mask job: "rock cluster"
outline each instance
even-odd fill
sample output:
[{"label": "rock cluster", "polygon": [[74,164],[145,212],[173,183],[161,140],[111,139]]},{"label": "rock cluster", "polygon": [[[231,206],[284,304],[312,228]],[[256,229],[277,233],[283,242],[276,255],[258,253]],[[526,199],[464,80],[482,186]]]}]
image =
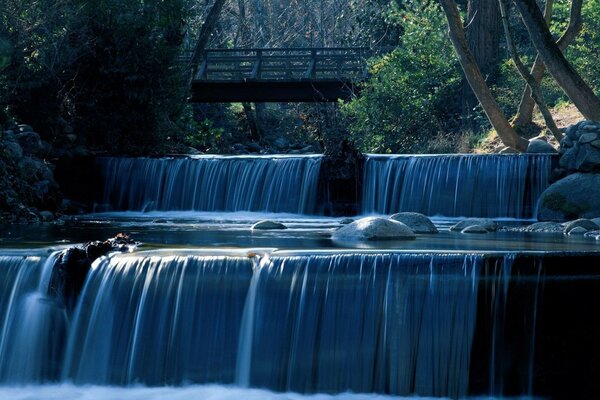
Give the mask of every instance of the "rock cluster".
[{"label": "rock cluster", "polygon": [[564,138],[561,142],[560,154],[561,156],[559,164],[567,173],[581,172],[586,173],[600,173],[600,123],[592,121],[583,121],[569,127]]},{"label": "rock cluster", "polygon": [[490,219],[482,218],[467,218],[450,227],[450,231],[459,231],[463,233],[481,233],[494,232],[498,230],[498,226],[496,222]]},{"label": "rock cluster", "polygon": [[3,132],[0,138],[0,223],[24,223],[54,220],[54,214],[61,206],[62,198],[53,174],[54,166],[45,160],[52,148],[48,143],[42,141],[39,135],[29,125],[15,125]]}]

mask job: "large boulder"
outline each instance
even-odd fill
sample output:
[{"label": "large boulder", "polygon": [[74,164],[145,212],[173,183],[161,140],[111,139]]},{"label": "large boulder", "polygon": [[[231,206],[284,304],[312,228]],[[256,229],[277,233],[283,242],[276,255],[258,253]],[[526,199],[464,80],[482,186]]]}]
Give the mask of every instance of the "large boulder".
[{"label": "large boulder", "polygon": [[543,221],[568,221],[580,218],[595,218],[600,216],[600,174],[580,173],[575,173],[554,183],[543,192],[538,202],[538,220]]},{"label": "large boulder", "polygon": [[600,123],[592,121],[583,121],[579,123],[571,126],[567,129],[566,134],[561,143],[560,153],[561,157],[559,163],[560,167],[568,173],[579,172],[600,172]]},{"label": "large boulder", "polygon": [[423,234],[434,233],[438,233],[438,230],[429,218],[422,214],[414,212],[402,212],[391,215],[390,219],[400,222],[408,226],[414,233]]},{"label": "large boulder", "polygon": [[339,229],[331,236],[335,240],[355,240],[359,241],[372,240],[387,240],[414,239],[416,234],[407,226],[401,222],[379,217],[367,217],[358,220]]}]

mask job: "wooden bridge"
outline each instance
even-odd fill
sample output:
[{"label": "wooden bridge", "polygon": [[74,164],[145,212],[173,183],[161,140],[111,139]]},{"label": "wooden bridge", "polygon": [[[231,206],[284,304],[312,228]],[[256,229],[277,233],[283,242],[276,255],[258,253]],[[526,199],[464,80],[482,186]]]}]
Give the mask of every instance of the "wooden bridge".
[{"label": "wooden bridge", "polygon": [[358,84],[367,78],[368,72],[366,60],[374,54],[372,50],[365,48],[297,48],[275,49],[208,49],[204,51],[197,73],[192,82],[191,102],[328,102],[352,98],[357,92]]}]

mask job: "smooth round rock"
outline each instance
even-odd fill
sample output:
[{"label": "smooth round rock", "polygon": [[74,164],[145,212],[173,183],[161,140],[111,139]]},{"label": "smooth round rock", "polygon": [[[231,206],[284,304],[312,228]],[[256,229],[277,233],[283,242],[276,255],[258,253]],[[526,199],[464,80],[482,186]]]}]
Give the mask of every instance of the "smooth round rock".
[{"label": "smooth round rock", "polygon": [[586,231],[592,231],[600,229],[599,225],[588,219],[582,218],[566,223],[565,222],[564,233],[568,234],[572,233],[573,230],[577,228],[582,228]]},{"label": "smooth round rock", "polygon": [[600,240],[600,230],[597,230],[593,231],[589,231],[584,234],[585,237],[592,238],[598,240]]},{"label": "smooth round rock", "polygon": [[450,227],[450,231],[458,231],[462,232],[466,228],[472,226],[480,226],[484,228],[489,232],[497,231],[498,225],[493,220],[484,218],[468,218]]},{"label": "smooth round rock", "polygon": [[541,139],[532,139],[529,143],[527,150],[527,153],[534,154],[557,154],[558,152],[552,145],[545,141]]},{"label": "smooth round rock", "polygon": [[408,226],[414,233],[421,234],[431,234],[438,233],[438,230],[429,218],[422,214],[414,212],[402,212],[391,215],[389,219],[400,222]]},{"label": "smooth round rock", "polygon": [[578,226],[579,227],[576,227],[567,232],[565,231],[566,234],[571,235],[582,235],[588,232],[588,230],[582,227]]},{"label": "smooth round rock", "polygon": [[355,221],[353,218],[344,218],[339,221],[339,224],[346,225],[351,223]]},{"label": "smooth round rock", "polygon": [[365,217],[340,228],[332,235],[332,239],[337,240],[355,240],[359,241],[376,240],[389,240],[414,239],[416,234],[407,226],[400,222],[379,217]]},{"label": "smooth round rock", "polygon": [[543,192],[538,201],[538,210],[537,219],[540,221],[567,221],[579,218],[595,218],[600,217],[600,174],[593,173],[574,173],[552,184]]},{"label": "smooth round rock", "polygon": [[486,234],[490,231],[483,226],[479,225],[471,225],[461,230],[461,233],[466,234]]},{"label": "smooth round rock", "polygon": [[284,225],[278,222],[269,220],[264,220],[256,223],[250,228],[253,230],[283,230],[288,228]]},{"label": "smooth round rock", "polygon": [[523,230],[524,232],[547,233],[563,233],[565,228],[563,224],[556,222],[538,222],[528,226]]}]

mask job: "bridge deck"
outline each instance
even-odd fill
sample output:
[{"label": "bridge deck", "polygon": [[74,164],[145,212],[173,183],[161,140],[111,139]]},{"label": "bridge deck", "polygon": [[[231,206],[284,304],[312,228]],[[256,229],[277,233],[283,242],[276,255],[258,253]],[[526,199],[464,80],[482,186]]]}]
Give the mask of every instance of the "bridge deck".
[{"label": "bridge deck", "polygon": [[289,48],[287,49],[211,49],[204,52],[200,66],[192,84],[191,102],[290,102],[333,101],[350,98],[356,94],[358,83],[366,79],[368,73],[366,59],[373,54],[369,49],[361,48]]}]

